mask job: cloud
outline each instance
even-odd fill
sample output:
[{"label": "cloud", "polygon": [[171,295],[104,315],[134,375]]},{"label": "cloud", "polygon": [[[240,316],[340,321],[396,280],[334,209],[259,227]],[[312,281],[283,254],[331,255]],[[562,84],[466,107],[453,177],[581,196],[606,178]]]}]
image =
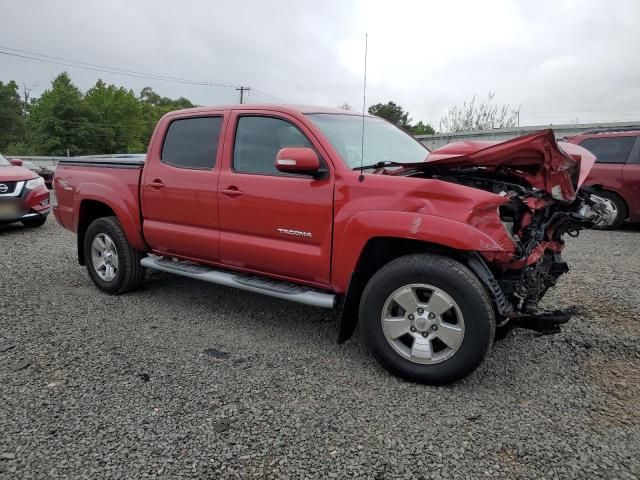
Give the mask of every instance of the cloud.
[{"label": "cloud", "polygon": [[[413,1],[382,2],[377,0],[312,2],[289,0],[229,2],[191,1],[130,2],[125,0],[97,1],[44,1],[27,3],[5,2],[0,8],[3,27],[0,33],[0,45],[98,64],[191,79],[250,86],[249,102],[269,102],[272,95],[288,102],[334,106],[347,102],[361,109],[364,32],[369,32],[369,69],[368,104],[393,100],[404,106],[415,120],[429,121],[435,125],[448,106],[495,90],[497,101],[522,106],[521,122],[531,124],[640,119],[640,59],[633,50],[640,42],[640,31],[634,21],[640,17],[640,3],[633,0],[601,2],[595,0],[535,2],[500,0],[488,2],[464,1],[433,2]],[[137,90],[149,85],[163,95],[187,97],[200,104],[235,103],[239,94],[234,89],[197,86],[118,76],[0,56],[0,78],[38,86],[34,93],[41,92],[58,72],[67,69],[79,87],[86,90],[99,78]]]}]

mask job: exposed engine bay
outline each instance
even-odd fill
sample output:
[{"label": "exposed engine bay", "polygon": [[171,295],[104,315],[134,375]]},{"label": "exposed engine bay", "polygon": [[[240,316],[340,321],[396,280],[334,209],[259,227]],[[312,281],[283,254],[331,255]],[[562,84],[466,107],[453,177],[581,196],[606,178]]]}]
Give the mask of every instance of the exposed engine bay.
[{"label": "exposed engine bay", "polygon": [[[612,219],[615,209],[609,200],[598,196],[595,191],[580,187],[595,159],[589,152],[568,146],[566,151],[556,143],[550,130],[501,143],[495,142],[480,148],[479,142],[450,145],[433,152],[419,168],[406,166],[403,170],[393,173],[418,178],[426,178],[458,184],[492,193],[503,199],[497,202],[497,215],[514,246],[513,253],[507,257],[482,253],[495,285],[494,297],[501,297],[506,300],[502,306],[498,300],[498,313],[504,323],[528,318],[538,320],[546,316],[558,331],[557,326],[570,318],[562,312],[543,312],[538,304],[545,294],[569,268],[561,255],[564,245],[563,236],[576,237],[582,229],[609,223]],[[496,222],[496,207],[487,208],[480,222]],[[544,327],[534,329],[544,332]]]},{"label": "exposed engine bay", "polygon": [[609,220],[614,211],[609,200],[599,197],[586,189],[579,190],[573,202],[561,202],[554,199],[547,193],[526,184],[523,180],[486,172],[480,167],[440,173],[422,171],[416,175],[460,184],[494,193],[509,199],[499,209],[499,217],[517,249],[511,262],[489,262],[489,266],[502,290],[513,306],[515,314],[539,314],[538,302],[550,288],[554,286],[558,278],[569,270],[561,255],[564,245],[563,236],[577,237],[581,229],[590,227]]}]

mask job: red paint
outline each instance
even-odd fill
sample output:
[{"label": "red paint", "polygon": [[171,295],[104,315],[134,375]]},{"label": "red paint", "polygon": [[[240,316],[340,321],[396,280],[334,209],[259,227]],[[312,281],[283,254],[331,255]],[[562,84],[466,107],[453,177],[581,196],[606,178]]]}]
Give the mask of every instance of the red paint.
[{"label": "red paint", "polygon": [[[172,255],[212,262],[216,262],[219,258],[218,244],[220,232],[218,206],[218,179],[223,148],[219,148],[214,168],[210,170],[193,170],[175,167],[161,162],[162,141],[169,124],[174,120],[194,116],[186,113],[177,112],[164,116],[160,121],[151,140],[141,181],[140,194],[142,201],[141,215],[144,220],[144,238],[157,254]],[[228,113],[216,111],[216,116],[222,113],[224,117],[223,124],[228,119]],[[158,183],[165,186],[158,188]]]},{"label": "red paint", "polygon": [[19,181],[28,180],[32,179],[37,178],[37,174],[23,167],[19,166],[8,166],[0,165],[0,181]]},{"label": "red paint", "polygon": [[[350,170],[324,135],[304,114],[314,112],[350,114],[344,111],[310,107],[258,106],[233,106],[195,109],[170,113],[161,119],[152,138],[144,170],[134,169],[58,166],[55,185],[59,201],[55,216],[66,228],[77,230],[81,202],[88,199],[104,202],[114,211],[122,223],[130,243],[138,249],[293,281],[344,293],[365,245],[374,238],[391,237],[429,242],[458,250],[481,252],[488,260],[508,264],[513,258],[515,247],[498,215],[498,207],[509,200],[503,196],[446,181],[366,173],[361,181],[359,172]],[[517,172],[540,188],[551,190],[559,184],[563,198],[572,199],[579,184],[579,165],[575,158],[558,148],[550,131],[499,144],[466,144],[446,147],[430,154],[428,164],[452,165],[483,164],[489,169],[505,168]],[[310,141],[326,174],[322,176],[281,174],[267,175],[235,172],[232,167],[236,125],[240,116],[248,114],[276,117],[294,124]],[[188,170],[163,164],[160,160],[161,147],[169,123],[176,118],[222,114],[224,118],[215,167],[211,170]],[[582,170],[589,166],[583,155]]]},{"label": "red paint", "polygon": [[549,193],[558,200],[571,201],[575,199],[577,191],[592,166],[595,159],[588,151],[569,144],[557,144],[552,130],[544,130],[503,142],[471,141],[451,143],[430,153],[424,165],[450,167],[483,166],[489,171],[501,171],[522,178],[532,185]]},{"label": "red paint", "polygon": [[620,158],[620,163],[600,163],[596,162],[584,182],[587,187],[596,185],[602,188],[616,193],[623,198],[628,208],[629,220],[633,222],[640,222],[640,130],[638,131],[610,132],[577,135],[567,140],[571,144],[579,145],[589,139],[598,138],[627,137],[636,137],[635,143],[627,158]]},{"label": "red paint", "polygon": [[[266,114],[290,121],[306,135],[319,153],[324,151],[323,145],[308,126],[306,118],[300,114],[294,115],[273,108],[266,111],[247,108],[233,112],[224,139],[224,152],[219,180],[220,241],[220,264],[234,268],[263,273],[326,288],[330,286],[333,207],[333,197],[335,178],[331,171],[326,177],[316,179],[311,176],[260,175],[236,172],[232,170],[234,129],[240,114]],[[312,237],[293,236],[279,232],[279,228],[290,229],[311,233]],[[243,192],[239,195],[228,195],[228,189]]]},{"label": "red paint", "polygon": [[278,170],[285,173],[312,173],[317,172],[320,168],[320,163],[316,153],[312,149],[304,147],[297,147],[293,148],[284,148],[279,151],[276,157],[275,165]]},{"label": "red paint", "polygon": [[141,171],[137,169],[131,169],[99,168],[75,166],[59,166],[56,170],[54,184],[58,205],[54,210],[54,214],[59,223],[67,229],[77,232],[79,223],[86,211],[83,207],[83,202],[99,202],[109,207],[118,218],[131,245],[140,250],[147,250],[147,246],[142,237],[138,190]]}]

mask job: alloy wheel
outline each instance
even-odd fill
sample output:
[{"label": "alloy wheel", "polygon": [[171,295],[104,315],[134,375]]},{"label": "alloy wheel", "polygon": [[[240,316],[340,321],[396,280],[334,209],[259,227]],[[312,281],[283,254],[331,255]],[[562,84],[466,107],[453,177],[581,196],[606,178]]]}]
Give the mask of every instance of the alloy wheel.
[{"label": "alloy wheel", "polygon": [[94,270],[103,281],[108,282],[112,281],[116,276],[119,264],[117,249],[111,237],[104,233],[99,233],[94,238],[91,247],[91,257]]},{"label": "alloy wheel", "polygon": [[383,306],[381,319],[384,336],[392,348],[403,357],[412,362],[422,364],[433,364],[440,363],[450,358],[459,350],[465,334],[464,319],[459,306],[445,291],[428,284],[411,284],[399,288],[390,295]]}]

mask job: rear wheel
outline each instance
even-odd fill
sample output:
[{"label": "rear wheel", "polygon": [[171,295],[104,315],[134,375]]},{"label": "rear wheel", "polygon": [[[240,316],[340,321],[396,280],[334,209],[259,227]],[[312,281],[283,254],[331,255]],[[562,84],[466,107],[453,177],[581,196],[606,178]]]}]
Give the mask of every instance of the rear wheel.
[{"label": "rear wheel", "polygon": [[617,229],[623,224],[628,215],[627,207],[625,201],[617,194],[611,191],[603,190],[594,194],[597,196],[610,200],[615,208],[615,213],[611,223],[604,225],[599,225],[592,227],[595,229],[604,230]]},{"label": "rear wheel", "polygon": [[37,217],[34,217],[21,220],[21,224],[22,223],[24,227],[31,228],[35,228],[43,226],[46,222],[47,217],[45,216],[41,216]]},{"label": "rear wheel", "polygon": [[125,235],[119,222],[116,217],[105,217],[94,220],[88,227],[84,240],[84,254],[89,275],[96,286],[107,293],[118,294],[136,290],[140,287],[144,279],[144,270],[140,263],[143,254],[129,246]]},{"label": "rear wheel", "polygon": [[406,380],[429,384],[444,384],[453,382],[467,376],[479,366],[492,343],[495,331],[495,319],[491,301],[481,282],[462,264],[447,257],[427,254],[405,256],[392,261],[381,269],[371,278],[362,296],[360,307],[360,320],[365,341],[371,352],[386,369]]}]

